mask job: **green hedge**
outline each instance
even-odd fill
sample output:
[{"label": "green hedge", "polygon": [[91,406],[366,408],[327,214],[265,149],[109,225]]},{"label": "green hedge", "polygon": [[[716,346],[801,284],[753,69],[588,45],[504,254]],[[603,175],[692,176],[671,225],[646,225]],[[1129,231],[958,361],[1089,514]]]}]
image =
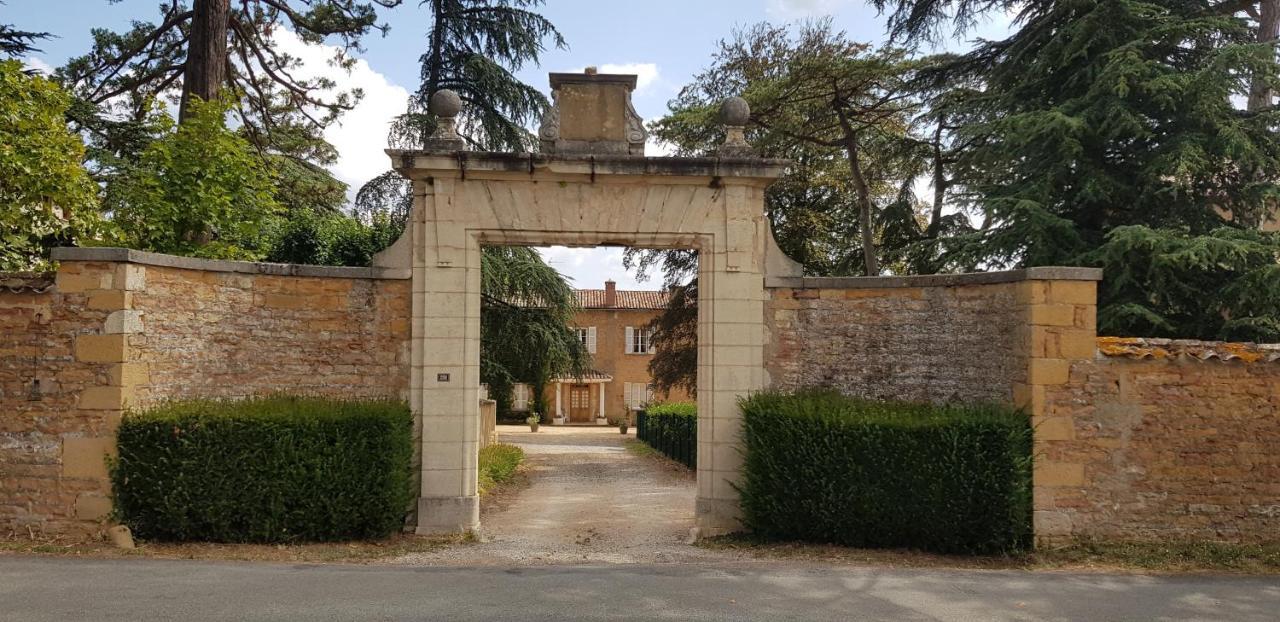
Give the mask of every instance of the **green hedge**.
[{"label": "green hedge", "polygon": [[116,515],[141,538],[175,541],[261,542],[321,541],[384,537],[400,529],[411,501],[412,417],[406,403],[391,401],[341,401],[318,398],[272,397],[233,401],[198,400],[167,403],[143,412],[125,414],[118,432],[118,457],[112,465]]},{"label": "green hedge", "polygon": [[1027,414],[1000,406],[941,406],[863,401],[828,392],[808,391],[796,393],[760,393],[743,402],[746,457],[741,501],[746,526],[764,538],[825,542],[858,547],[900,547],[947,553],[996,553],[1023,550],[1031,543],[1031,430]]},{"label": "green hedge", "polygon": [[645,409],[637,418],[637,438],[665,455],[690,467],[696,469],[697,461],[697,413],[696,404],[689,402],[672,402],[653,405]]}]

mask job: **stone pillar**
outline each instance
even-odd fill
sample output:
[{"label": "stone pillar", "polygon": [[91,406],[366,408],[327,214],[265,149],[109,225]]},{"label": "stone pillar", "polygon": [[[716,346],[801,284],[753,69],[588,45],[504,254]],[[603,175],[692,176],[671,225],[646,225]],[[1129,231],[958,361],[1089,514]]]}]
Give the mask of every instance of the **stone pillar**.
[{"label": "stone pillar", "polygon": [[1088,480],[1085,466],[1080,460],[1056,451],[1056,443],[1074,440],[1076,432],[1072,416],[1055,414],[1045,399],[1048,387],[1067,384],[1070,380],[1073,363],[1094,358],[1097,352],[1096,320],[1098,271],[1067,268],[1033,268],[1028,270],[1028,280],[1018,284],[1018,303],[1024,307],[1026,320],[1022,342],[1026,348],[1026,382],[1014,385],[1014,402],[1030,411],[1034,431],[1033,526],[1037,543],[1063,540],[1073,534],[1069,515],[1055,511],[1055,495],[1083,488]]},{"label": "stone pillar", "polygon": [[60,294],[84,294],[86,310],[107,312],[99,333],[76,335],[74,349],[76,362],[102,366],[101,384],[84,388],[78,396],[76,418],[87,423],[76,432],[62,435],[61,476],[69,480],[79,480],[88,485],[79,485],[72,513],[77,520],[100,522],[107,517],[112,508],[106,458],[116,452],[115,434],[124,409],[130,405],[136,388],[148,382],[147,364],[131,360],[129,344],[130,336],[144,332],[142,314],[133,308],[133,295],[146,287],[146,268],[131,264],[64,261],[57,275],[57,289]]},{"label": "stone pillar", "polygon": [[552,382],[552,386],[555,393],[555,417],[559,418],[563,416],[563,413],[561,399],[561,386],[559,382]]},{"label": "stone pillar", "polygon": [[747,214],[738,218],[727,216],[724,225],[725,235],[715,237],[710,247],[701,248],[699,253],[698,364],[698,446],[696,520],[698,537],[709,537],[741,530],[741,511],[736,486],[741,483],[742,446],[740,399],[764,387],[763,351],[765,335],[762,240],[771,234],[762,213],[734,208],[734,204],[759,200],[760,189],[741,185],[727,185],[722,199],[729,203],[726,214]]},{"label": "stone pillar", "polygon": [[413,354],[411,388],[412,404],[421,421],[422,461],[421,489],[418,507],[417,534],[464,532],[478,527],[477,463],[479,436],[480,250],[478,241],[466,234],[461,223],[453,220],[452,195],[455,179],[414,180],[416,200],[413,255]]},{"label": "stone pillar", "polygon": [[598,418],[606,418],[605,407],[605,383],[598,383],[598,395],[599,413]]}]

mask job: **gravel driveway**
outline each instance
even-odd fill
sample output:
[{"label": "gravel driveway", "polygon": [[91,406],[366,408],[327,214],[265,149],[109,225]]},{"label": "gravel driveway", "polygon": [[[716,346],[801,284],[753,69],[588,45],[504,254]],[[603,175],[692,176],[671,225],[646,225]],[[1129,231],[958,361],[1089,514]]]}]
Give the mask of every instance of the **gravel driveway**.
[{"label": "gravel driveway", "polygon": [[695,473],[656,458],[636,455],[625,448],[624,442],[634,438],[634,433],[622,437],[616,427],[542,427],[538,433],[530,433],[525,426],[499,426],[500,441],[519,445],[526,451],[526,471],[531,482],[528,487],[482,512],[481,543],[451,547],[437,552],[412,554],[398,559],[398,563],[433,565],[439,564],[498,565],[527,564],[638,563],[701,561],[733,557],[688,545],[694,523]]}]

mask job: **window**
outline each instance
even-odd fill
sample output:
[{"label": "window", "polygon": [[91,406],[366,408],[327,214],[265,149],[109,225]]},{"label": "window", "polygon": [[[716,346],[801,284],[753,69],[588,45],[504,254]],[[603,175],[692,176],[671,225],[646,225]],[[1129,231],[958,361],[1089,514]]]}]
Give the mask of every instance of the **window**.
[{"label": "window", "polygon": [[530,407],[531,395],[531,387],[527,384],[520,383],[513,385],[512,391],[512,411],[528,411]]},{"label": "window", "polygon": [[625,352],[629,354],[646,354],[651,352],[651,346],[652,330],[645,328],[626,327],[625,348]]},{"label": "window", "polygon": [[653,385],[642,383],[624,383],[624,400],[629,410],[636,410],[641,409],[653,401]]},{"label": "window", "polygon": [[597,341],[596,334],[596,327],[579,327],[574,329],[579,340],[586,348],[589,354],[596,354],[596,345]]}]

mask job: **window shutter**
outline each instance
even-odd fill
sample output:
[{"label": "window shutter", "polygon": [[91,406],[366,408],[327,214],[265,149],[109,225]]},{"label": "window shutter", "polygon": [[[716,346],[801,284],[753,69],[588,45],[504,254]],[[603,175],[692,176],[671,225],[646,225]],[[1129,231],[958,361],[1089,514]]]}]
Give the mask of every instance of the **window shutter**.
[{"label": "window shutter", "polygon": [[587,340],[587,349],[590,354],[595,354],[597,351],[597,330],[595,326],[592,326],[587,329],[588,333]]},{"label": "window shutter", "polygon": [[625,342],[624,353],[635,353],[634,334],[635,328],[628,326],[625,329]]}]

